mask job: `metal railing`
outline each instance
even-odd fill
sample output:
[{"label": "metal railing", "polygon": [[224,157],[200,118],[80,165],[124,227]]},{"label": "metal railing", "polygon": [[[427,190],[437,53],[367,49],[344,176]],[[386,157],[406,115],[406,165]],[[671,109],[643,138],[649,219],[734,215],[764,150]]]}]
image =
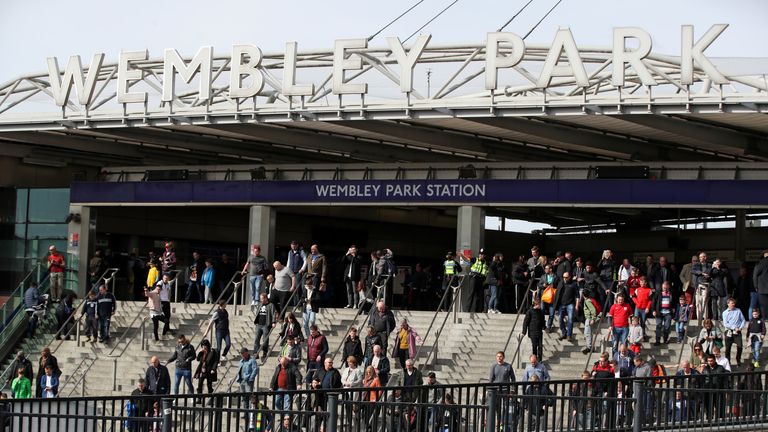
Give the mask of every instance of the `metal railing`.
[{"label": "metal railing", "polygon": [[[433,356],[437,357],[437,348],[440,337],[451,314],[450,312],[446,312],[442,322],[435,334],[435,343],[433,343],[428,352],[424,361],[420,363],[417,363],[419,356],[430,333],[433,325],[437,317],[447,300],[449,291],[452,293],[450,304],[446,305],[445,310],[449,311],[453,308],[458,306],[456,300],[461,294],[463,283],[464,275],[459,276],[459,277],[459,284],[455,287],[448,285],[439,305],[434,315],[426,333],[413,359],[415,364],[428,365]],[[453,276],[449,282],[454,281]]]},{"label": "metal railing", "polygon": [[[337,358],[341,352],[346,338],[353,326],[360,330],[359,318],[364,318],[363,323],[368,322],[372,314],[376,309],[376,304],[379,299],[382,298],[383,290],[386,286],[390,277],[389,274],[383,278],[383,284],[378,285],[372,281],[370,286],[366,288],[364,298],[362,298],[357,310],[355,317],[347,327],[345,331],[342,335],[340,343],[335,350],[329,353],[330,357]],[[362,313],[365,307],[368,299],[372,299],[373,303],[367,315]],[[375,299],[371,295],[374,288],[376,288],[377,295]]]},{"label": "metal railing", "polygon": [[767,372],[749,373],[726,373],[711,375],[502,383],[281,391],[262,391],[249,394],[231,393],[5,400],[0,405],[0,423],[14,430],[54,430],[64,432],[87,430],[132,430],[125,422],[133,423],[159,421],[159,417],[145,417],[153,403],[162,400],[167,430],[189,430],[238,431],[244,424],[247,431],[253,421],[260,423],[263,430],[284,430],[278,426],[285,415],[297,428],[309,430],[322,429],[326,432],[435,430],[452,432],[575,431],[599,430],[628,432],[674,430],[707,431],[717,429],[765,430],[768,425],[768,400],[763,390],[767,383]]},{"label": "metal railing", "polygon": [[[523,301],[517,311],[515,319],[504,347],[503,352],[506,353],[513,335],[517,332],[517,325],[521,315],[520,310],[528,310],[525,308],[529,307],[529,298],[532,304],[533,293],[537,291],[530,289],[536,281],[532,278],[527,289]],[[522,345],[523,334],[519,333],[517,339],[517,346],[513,355],[510,361],[510,364],[515,365],[518,358]],[[543,340],[541,342],[543,345]]]}]

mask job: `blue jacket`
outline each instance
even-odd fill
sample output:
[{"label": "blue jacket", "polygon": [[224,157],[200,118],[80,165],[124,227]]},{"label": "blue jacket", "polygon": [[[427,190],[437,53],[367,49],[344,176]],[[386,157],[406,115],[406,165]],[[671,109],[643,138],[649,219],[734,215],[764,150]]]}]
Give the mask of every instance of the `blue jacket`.
[{"label": "blue jacket", "polygon": [[254,358],[251,357],[247,360],[243,360],[241,359],[237,377],[236,382],[240,383],[243,382],[250,383],[252,384],[255,380],[259,372],[259,368]]},{"label": "blue jacket", "polygon": [[[58,394],[59,380],[57,376],[53,374],[51,377],[52,391],[55,398]],[[45,398],[46,396],[45,388],[46,386],[46,381],[47,375],[42,375],[40,378],[39,383],[42,390],[42,397]]]},{"label": "blue jacket", "polygon": [[210,267],[205,269],[202,276],[202,280],[203,286],[205,286],[209,287],[213,286],[215,274],[215,271],[213,267]]}]

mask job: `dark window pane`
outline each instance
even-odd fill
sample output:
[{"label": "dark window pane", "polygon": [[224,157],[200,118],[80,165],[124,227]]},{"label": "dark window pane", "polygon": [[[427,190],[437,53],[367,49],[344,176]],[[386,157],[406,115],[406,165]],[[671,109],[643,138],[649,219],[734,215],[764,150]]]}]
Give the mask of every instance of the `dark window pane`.
[{"label": "dark window pane", "polygon": [[47,222],[64,223],[69,211],[69,189],[30,189],[29,222]]},{"label": "dark window pane", "polygon": [[27,211],[28,193],[29,189],[18,189],[16,192],[16,211],[15,222],[22,223],[26,222],[27,215]]}]

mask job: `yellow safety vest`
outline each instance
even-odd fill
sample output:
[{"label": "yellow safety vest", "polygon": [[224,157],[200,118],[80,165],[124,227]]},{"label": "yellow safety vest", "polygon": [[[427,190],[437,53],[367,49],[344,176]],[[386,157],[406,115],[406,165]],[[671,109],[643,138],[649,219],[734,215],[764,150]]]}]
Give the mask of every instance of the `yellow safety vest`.
[{"label": "yellow safety vest", "polygon": [[471,271],[478,274],[482,276],[486,276],[487,272],[487,266],[485,262],[485,261],[479,259],[479,258],[475,260],[475,262],[471,267]]},{"label": "yellow safety vest", "polygon": [[444,271],[445,275],[451,276],[455,274],[456,273],[455,268],[457,263],[453,260],[446,260],[443,265],[444,265]]}]

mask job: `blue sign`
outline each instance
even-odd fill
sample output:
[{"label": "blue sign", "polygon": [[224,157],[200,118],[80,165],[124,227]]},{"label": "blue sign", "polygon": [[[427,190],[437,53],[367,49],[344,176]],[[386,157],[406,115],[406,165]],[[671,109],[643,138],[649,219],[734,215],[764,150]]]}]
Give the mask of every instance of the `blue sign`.
[{"label": "blue sign", "polygon": [[75,182],[71,189],[71,202],[76,203],[107,204],[112,203],[200,203],[254,204],[349,203],[380,204],[395,203],[439,204],[500,204],[539,203],[573,205],[705,205],[768,205],[768,181],[756,180],[596,180],[356,180],[334,181],[183,181],[153,182]]}]

